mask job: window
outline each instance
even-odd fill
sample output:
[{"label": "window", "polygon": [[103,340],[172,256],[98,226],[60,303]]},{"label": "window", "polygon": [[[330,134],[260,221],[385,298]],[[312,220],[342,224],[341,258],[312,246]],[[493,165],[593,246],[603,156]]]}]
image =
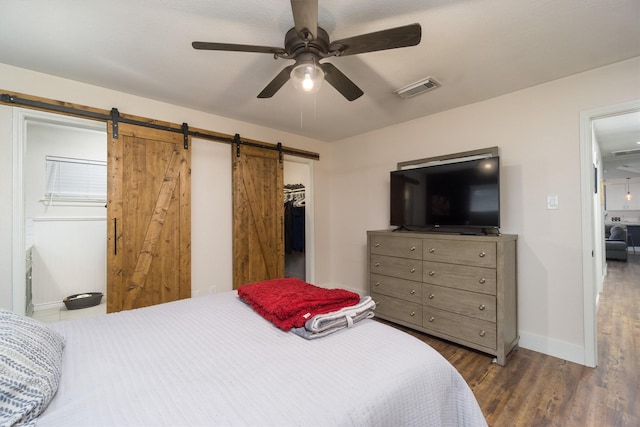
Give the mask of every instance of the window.
[{"label": "window", "polygon": [[50,202],[58,201],[87,202],[106,203],[107,181],[107,161],[92,160],[50,156],[46,156],[46,182],[45,199]]}]

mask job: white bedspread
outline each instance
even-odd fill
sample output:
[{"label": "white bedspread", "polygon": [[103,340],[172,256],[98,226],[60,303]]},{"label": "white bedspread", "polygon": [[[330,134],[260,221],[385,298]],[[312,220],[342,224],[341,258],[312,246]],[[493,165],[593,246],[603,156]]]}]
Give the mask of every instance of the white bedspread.
[{"label": "white bedspread", "polygon": [[485,420],[471,391],[456,370],[434,350],[414,337],[372,320],[364,320],[356,326],[320,339],[310,341],[279,330],[238,299],[236,292],[228,292],[93,318],[60,322],[51,326],[66,337],[61,382],[56,396],[38,421],[37,426],[295,426],[485,426]]}]

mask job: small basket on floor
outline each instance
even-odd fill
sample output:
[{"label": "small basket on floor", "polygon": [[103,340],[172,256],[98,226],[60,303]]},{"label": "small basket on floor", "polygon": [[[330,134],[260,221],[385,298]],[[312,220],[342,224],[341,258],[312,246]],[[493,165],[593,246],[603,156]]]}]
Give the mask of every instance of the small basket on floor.
[{"label": "small basket on floor", "polygon": [[87,293],[77,294],[66,297],[63,301],[65,305],[68,310],[72,310],[86,308],[94,306],[99,305],[104,294],[100,292],[89,292]]}]

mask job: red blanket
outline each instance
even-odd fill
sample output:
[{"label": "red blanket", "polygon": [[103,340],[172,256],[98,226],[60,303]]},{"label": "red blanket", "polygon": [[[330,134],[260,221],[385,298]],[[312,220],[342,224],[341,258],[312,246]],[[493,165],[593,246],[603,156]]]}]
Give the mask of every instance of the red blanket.
[{"label": "red blanket", "polygon": [[360,295],[343,289],[328,289],[309,284],[299,279],[291,278],[283,278],[264,281],[242,286],[238,290],[238,295],[258,313],[284,331],[288,331],[294,327],[303,327],[306,321],[317,315],[331,312],[357,304],[360,300]]}]

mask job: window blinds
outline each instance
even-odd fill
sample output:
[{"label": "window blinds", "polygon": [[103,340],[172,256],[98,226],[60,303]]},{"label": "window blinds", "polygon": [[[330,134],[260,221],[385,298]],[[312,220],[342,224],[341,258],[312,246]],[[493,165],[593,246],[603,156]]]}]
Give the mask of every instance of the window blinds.
[{"label": "window blinds", "polygon": [[46,185],[45,198],[52,200],[67,200],[96,202],[94,201],[106,202],[107,182],[107,165],[106,161],[70,158],[53,156],[46,156]]}]

